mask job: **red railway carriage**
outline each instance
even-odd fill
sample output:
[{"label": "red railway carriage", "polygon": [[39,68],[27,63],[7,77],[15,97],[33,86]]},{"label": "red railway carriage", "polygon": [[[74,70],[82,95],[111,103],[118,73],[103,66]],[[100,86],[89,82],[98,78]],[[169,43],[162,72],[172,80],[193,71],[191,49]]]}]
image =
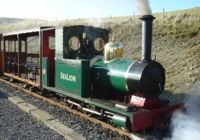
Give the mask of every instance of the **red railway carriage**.
[{"label": "red railway carriage", "polygon": [[[50,74],[54,74],[53,69],[54,65],[55,49],[54,50],[55,42],[55,28],[51,27],[41,27],[41,28],[25,30],[22,31],[6,33],[1,36],[1,50],[0,57],[1,74],[5,75],[13,79],[15,79],[26,83],[36,87],[40,87],[41,89],[41,75],[40,77],[41,69],[41,60],[42,56],[44,57],[48,56],[49,57],[49,61],[51,62],[49,66],[52,73]],[[52,78],[55,76],[51,76]]]}]

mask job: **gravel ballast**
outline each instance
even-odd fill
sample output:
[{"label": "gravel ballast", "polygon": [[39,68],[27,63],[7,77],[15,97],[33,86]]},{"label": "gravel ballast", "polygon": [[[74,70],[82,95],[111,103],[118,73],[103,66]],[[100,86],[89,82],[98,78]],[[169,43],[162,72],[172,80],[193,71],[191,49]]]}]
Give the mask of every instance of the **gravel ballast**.
[{"label": "gravel ballast", "polygon": [[104,128],[100,125],[98,124],[94,124],[91,122],[71,113],[64,111],[64,110],[54,106],[50,105],[46,102],[44,102],[40,100],[35,98],[36,97],[31,97],[25,94],[22,94],[18,91],[9,87],[8,85],[1,83],[0,88],[5,90],[10,93],[10,94],[15,95],[21,98],[27,102],[37,107],[42,110],[46,111],[57,119],[61,121],[62,123],[75,131],[83,136],[88,140],[114,140],[112,139],[124,140],[128,139],[128,137],[122,136],[117,133],[118,132],[114,132],[109,129]]},{"label": "gravel ballast", "polygon": [[50,140],[48,139],[55,140],[64,140],[64,137],[58,134],[52,130],[50,129],[42,123],[38,121],[28,114],[22,111],[15,105],[8,101],[7,97],[2,94],[0,94],[0,140],[13,140],[17,139],[22,140]]}]

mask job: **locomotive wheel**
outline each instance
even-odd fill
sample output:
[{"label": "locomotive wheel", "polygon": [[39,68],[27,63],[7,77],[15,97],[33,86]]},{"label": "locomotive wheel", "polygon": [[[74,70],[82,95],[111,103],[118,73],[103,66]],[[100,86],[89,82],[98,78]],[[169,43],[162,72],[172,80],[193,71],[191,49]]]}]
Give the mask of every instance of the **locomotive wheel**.
[{"label": "locomotive wheel", "polygon": [[130,131],[129,129],[122,127],[121,128],[122,130],[127,132]]},{"label": "locomotive wheel", "polygon": [[67,103],[67,106],[71,109],[75,108],[73,107],[75,106],[71,103]]},{"label": "locomotive wheel", "polygon": [[14,80],[15,79],[10,78],[10,79],[11,84]]},{"label": "locomotive wheel", "polygon": [[25,88],[29,87],[28,86],[26,83],[22,86]]},{"label": "locomotive wheel", "polygon": [[[92,116],[92,113],[90,112],[84,111],[84,113],[90,117]],[[90,109],[92,107],[90,105],[86,105],[86,108]]]}]

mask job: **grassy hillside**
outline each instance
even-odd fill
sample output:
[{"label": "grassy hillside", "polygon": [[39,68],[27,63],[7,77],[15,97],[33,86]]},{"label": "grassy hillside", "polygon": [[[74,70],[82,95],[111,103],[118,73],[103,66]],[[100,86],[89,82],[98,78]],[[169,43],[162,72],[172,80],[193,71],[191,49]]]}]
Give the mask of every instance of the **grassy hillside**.
[{"label": "grassy hillside", "polygon": [[[180,93],[192,87],[197,84],[200,85],[200,7],[187,10],[164,13],[158,13],[154,14],[157,20],[154,20],[153,31],[153,39],[152,58],[157,60],[163,64],[166,70],[166,89],[175,92]],[[11,30],[17,30],[23,28],[29,28],[42,26],[47,25],[62,26],[66,25],[79,24],[96,25],[112,29],[111,35],[114,34],[117,40],[123,43],[125,47],[125,57],[132,59],[141,59],[141,21],[139,20],[139,16],[128,16],[126,17],[109,17],[102,19],[85,19],[67,20],[51,22],[48,22],[44,20],[28,20],[18,21],[13,24],[2,24],[0,20],[0,32],[3,32]]]},{"label": "grassy hillside", "polygon": [[1,26],[3,24],[12,24],[19,21],[23,21],[23,19],[14,18],[10,18],[0,17],[0,22]]},{"label": "grassy hillside", "polygon": [[0,33],[8,32],[13,31],[20,30],[24,29],[37,27],[47,25],[52,23],[48,23],[48,21],[36,19],[25,19],[9,18],[1,18],[0,16]]}]

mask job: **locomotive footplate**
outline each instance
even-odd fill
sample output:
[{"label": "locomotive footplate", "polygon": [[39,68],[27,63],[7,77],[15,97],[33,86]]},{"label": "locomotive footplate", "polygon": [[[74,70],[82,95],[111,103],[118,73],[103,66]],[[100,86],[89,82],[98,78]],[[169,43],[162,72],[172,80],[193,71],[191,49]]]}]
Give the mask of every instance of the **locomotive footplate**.
[{"label": "locomotive footplate", "polygon": [[134,106],[122,103],[116,103],[115,106],[117,108],[123,110],[127,112],[131,112],[132,110],[132,112],[136,110],[136,108]]},{"label": "locomotive footplate", "polygon": [[[128,129],[132,131],[144,130],[144,129],[152,127],[158,125],[158,124],[167,122],[174,111],[182,108],[182,104],[168,105],[162,105],[161,107],[153,109],[144,109],[133,106],[129,104],[124,104],[123,102],[119,102],[114,100],[104,100],[93,98],[83,98],[74,94],[69,93],[68,92],[66,97],[74,102],[74,104],[78,104],[78,108],[82,108],[85,110],[89,110],[91,109],[86,109],[85,106],[81,106],[81,104],[87,104],[91,106],[96,106],[92,109],[97,109],[95,110],[90,110],[96,113],[97,111],[100,116],[108,117],[107,118],[111,119],[111,123],[116,126]],[[66,94],[66,92],[62,90],[57,89],[53,87],[45,87],[44,85],[44,88],[54,92],[60,95]]]}]

